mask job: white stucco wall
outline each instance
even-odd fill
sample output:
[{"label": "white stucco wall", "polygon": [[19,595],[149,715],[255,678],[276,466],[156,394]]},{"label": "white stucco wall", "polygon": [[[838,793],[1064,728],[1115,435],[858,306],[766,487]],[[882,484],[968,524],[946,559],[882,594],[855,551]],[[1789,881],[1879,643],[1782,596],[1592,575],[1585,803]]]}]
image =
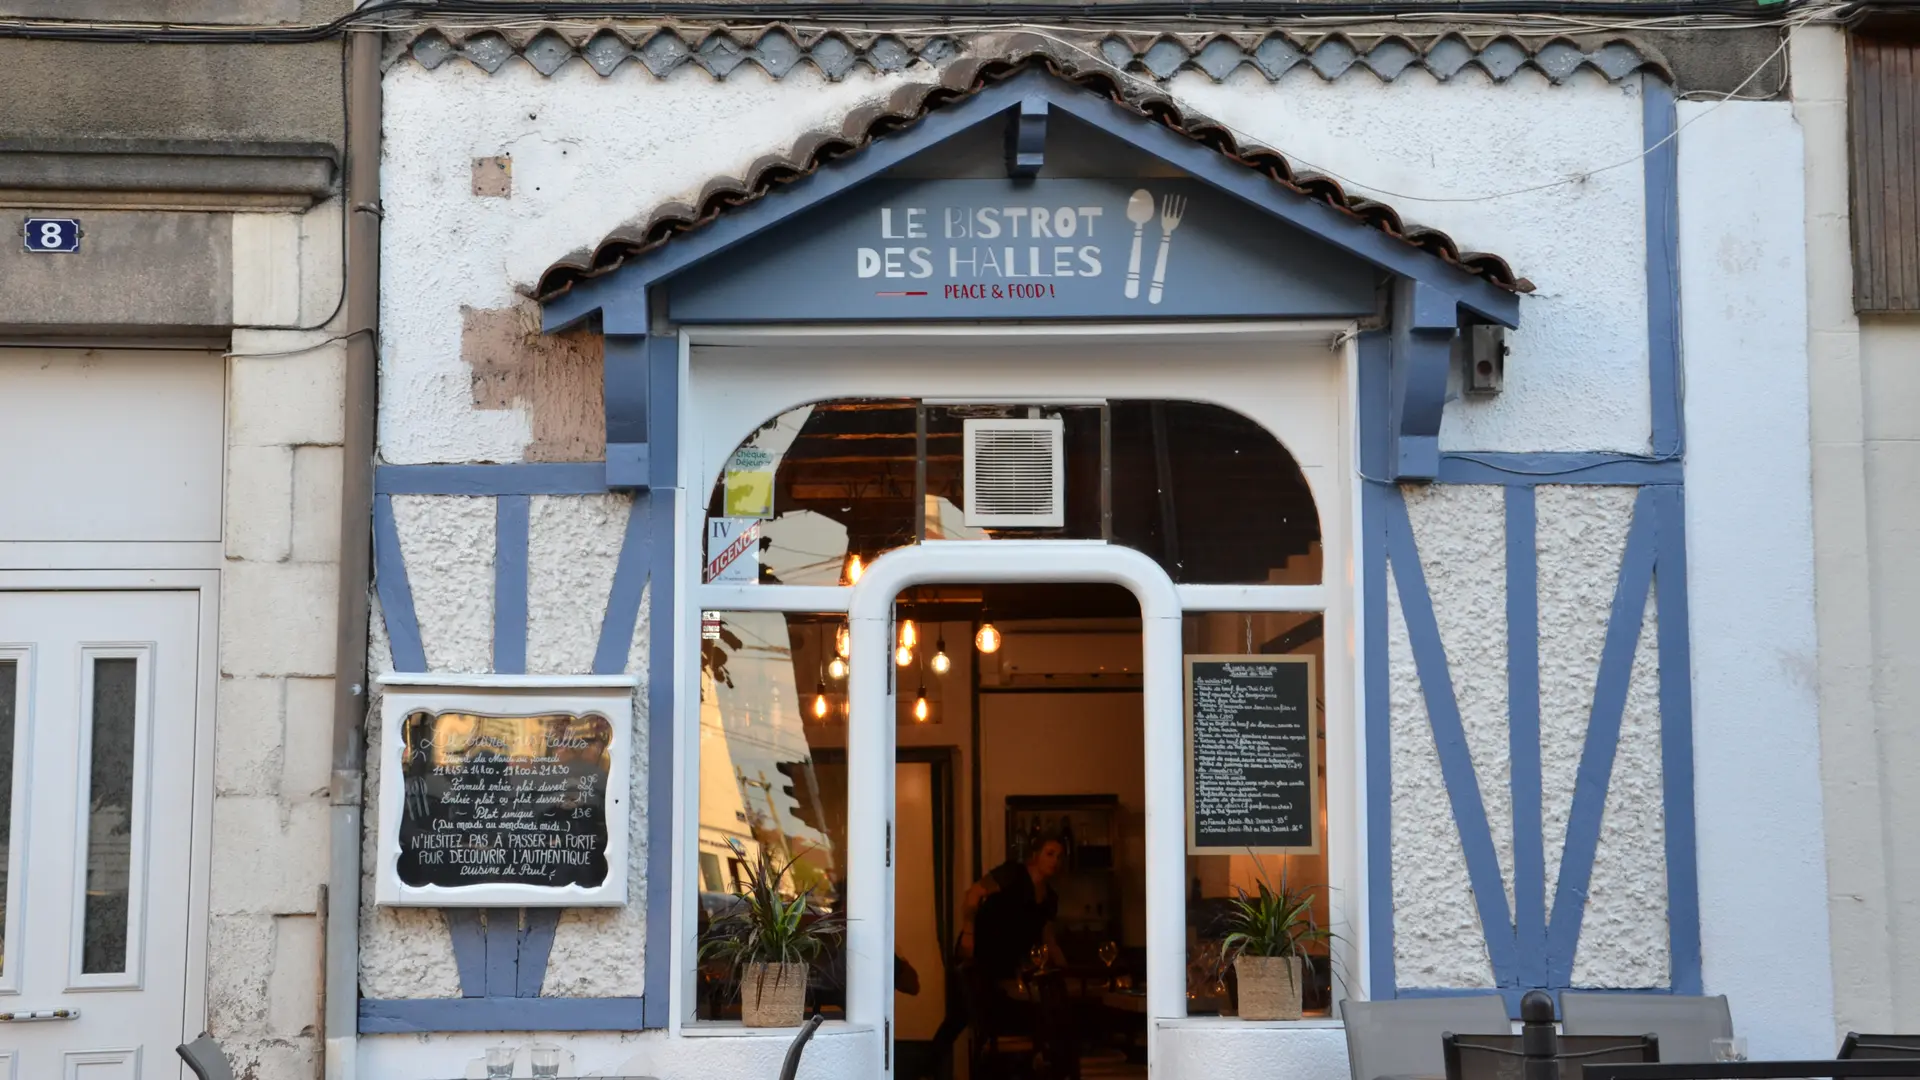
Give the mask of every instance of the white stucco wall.
[{"label": "white stucco wall", "polygon": [[[536,497],[530,501],[528,670],[533,674],[578,674],[590,672],[632,501],[627,495]],[[493,586],[495,500],[475,497],[401,496],[394,499],[396,525],[430,669],[492,672]],[[555,934],[543,994],[552,997],[632,997],[644,991],[647,750],[645,664],[649,609],[644,598],[629,649],[627,670],[643,674],[635,699],[629,834],[629,896],[635,900],[619,908],[565,909]],[[378,999],[456,997],[462,994],[445,919],[440,910],[374,906],[372,887],[380,775],[378,754],[369,754],[365,821],[361,974],[363,995]],[[376,611],[369,669],[376,675],[394,670],[382,617]],[[370,715],[379,717],[377,694]]]},{"label": "white stucco wall", "polygon": [[[659,80],[631,65],[604,79],[577,63],[544,78],[525,64],[511,63],[492,76],[466,63],[432,70],[401,62],[386,75],[383,273],[402,287],[383,290],[382,452],[391,463],[519,460],[531,435],[524,409],[476,410],[471,401],[471,369],[460,359],[460,307],[503,308],[557,258],[595,245],[621,224],[673,199],[690,198],[710,177],[741,173],[757,156],[784,151],[809,130],[838,127],[848,111],[932,70],[881,76],[862,69],[835,83],[804,66],[778,82],[747,66],[720,82],[691,67]],[[1639,77],[1614,84],[1585,72],[1556,87],[1530,70],[1497,85],[1471,68],[1443,84],[1418,71],[1386,84],[1362,68],[1330,83],[1303,68],[1273,84],[1247,69],[1218,85],[1199,75],[1182,76],[1167,87],[1183,104],[1293,155],[1302,171],[1331,170],[1395,206],[1412,222],[1447,230],[1464,249],[1497,252],[1539,288],[1523,302],[1523,329],[1512,337],[1506,391],[1493,399],[1450,402],[1441,434],[1445,449],[1645,451],[1649,432],[1642,171],[1632,164],[1547,190],[1465,202],[1565,178],[1634,158],[1643,144]],[[513,157],[511,198],[478,198],[470,192],[471,159],[500,154]]]},{"label": "white stucco wall", "polygon": [[1788,103],[1735,103],[1716,106],[1682,103],[1679,146],[1681,287],[1686,384],[1688,556],[1694,674],[1696,788],[1704,977],[1708,992],[1725,992],[1755,1058],[1830,1055],[1834,1050],[1819,761],[1805,274],[1801,133]]},{"label": "white stucco wall", "polygon": [[[530,1073],[529,1050],[536,1043],[560,1046],[564,1054],[561,1076],[594,1076],[684,1078],[778,1077],[792,1032],[751,1033],[736,1028],[723,1033],[695,1038],[671,1038],[664,1032],[632,1033],[499,1033],[371,1036],[360,1039],[358,1061],[360,1077],[483,1077],[486,1048],[503,1044],[518,1047],[517,1076]],[[876,1034],[870,1030],[836,1023],[824,1026],[807,1046],[799,1072],[799,1080],[839,1080],[862,1075]]]},{"label": "white stucco wall", "polygon": [[[1634,489],[1597,486],[1541,486],[1536,495],[1544,855],[1549,909],[1558,880],[1576,778],[1586,739],[1605,634],[1634,505]],[[1403,487],[1510,909],[1513,901],[1514,849],[1507,700],[1506,549],[1503,489],[1491,485]],[[1397,579],[1390,579],[1388,632],[1393,784],[1394,947],[1399,985],[1423,987],[1490,987],[1492,976],[1399,600]],[[1655,605],[1649,601],[1644,613],[1573,975],[1579,985],[1629,988],[1667,986],[1669,976]]]},{"label": "white stucco wall", "polygon": [[[1407,221],[1444,230],[1465,249],[1498,253],[1538,289],[1522,301],[1522,329],[1511,335],[1504,391],[1491,399],[1450,401],[1442,422],[1441,449],[1533,451],[1610,450],[1646,452],[1649,437],[1643,172],[1635,159],[1644,146],[1639,76],[1615,85],[1588,71],[1556,86],[1530,70],[1499,84],[1471,69],[1442,84],[1425,72],[1410,72],[1388,83],[1356,70],[1330,83],[1302,67],[1273,83],[1245,68],[1220,84],[1194,72],[1179,76],[1169,87],[1181,102],[1290,157],[1300,171],[1335,173],[1346,185],[1394,206]],[[1586,180],[1538,191],[1487,198],[1588,173]]]},{"label": "white stucco wall", "polygon": [[[834,83],[805,66],[778,83],[753,68],[720,82],[692,67],[659,81],[633,65],[604,80],[584,64],[570,64],[548,78],[517,62],[492,75],[464,63],[430,71],[405,62],[390,69],[385,80],[386,155],[383,164],[382,275],[390,285],[382,291],[383,348],[380,441],[386,462],[519,461],[532,432],[524,409],[478,410],[472,404],[471,369],[460,357],[460,307],[505,308],[554,261],[577,249],[594,247],[619,225],[673,199],[691,199],[711,177],[742,174],[756,157],[787,151],[800,135],[817,128],[834,128],[856,106],[885,96],[901,79],[860,72]],[[471,195],[471,159],[503,154],[514,159],[511,198],[482,198]]]}]

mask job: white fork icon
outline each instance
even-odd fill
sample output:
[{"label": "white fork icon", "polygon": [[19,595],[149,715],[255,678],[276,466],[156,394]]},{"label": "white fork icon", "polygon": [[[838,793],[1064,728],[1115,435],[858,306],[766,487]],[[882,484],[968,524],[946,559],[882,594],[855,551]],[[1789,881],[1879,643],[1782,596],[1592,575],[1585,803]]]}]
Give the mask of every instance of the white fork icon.
[{"label": "white fork icon", "polygon": [[1161,302],[1171,236],[1181,222],[1185,207],[1185,197],[1170,195],[1163,197],[1161,219],[1162,236],[1157,255],[1148,299],[1151,304],[1157,304]]}]

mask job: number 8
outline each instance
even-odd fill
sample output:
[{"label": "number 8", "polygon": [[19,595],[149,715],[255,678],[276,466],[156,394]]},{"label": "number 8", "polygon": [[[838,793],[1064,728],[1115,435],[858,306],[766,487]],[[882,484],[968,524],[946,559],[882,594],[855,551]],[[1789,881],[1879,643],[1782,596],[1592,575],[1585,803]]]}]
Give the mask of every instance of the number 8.
[{"label": "number 8", "polygon": [[41,227],[41,235],[40,240],[41,246],[49,248],[62,246],[61,225],[57,222],[45,222]]}]

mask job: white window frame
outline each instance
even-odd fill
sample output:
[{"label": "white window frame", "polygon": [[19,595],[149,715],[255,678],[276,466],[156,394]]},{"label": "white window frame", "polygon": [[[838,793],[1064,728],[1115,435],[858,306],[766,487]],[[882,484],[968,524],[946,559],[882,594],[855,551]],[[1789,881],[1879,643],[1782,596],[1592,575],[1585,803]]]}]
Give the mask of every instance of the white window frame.
[{"label": "white window frame", "polygon": [[[856,586],[707,585],[701,580],[705,508],[720,466],[693,437],[679,448],[679,494],[670,505],[683,543],[673,617],[682,651],[677,664],[675,770],[683,794],[674,800],[676,886],[673,892],[673,1034],[704,1034],[692,1019],[696,997],[693,883],[698,880],[697,812],[700,618],[702,610],[848,613],[853,645],[848,738],[848,948],[847,1027],[883,1035],[870,1041],[874,1075],[892,1076],[885,1037],[892,1015],[892,875],[885,846],[893,815],[895,735],[887,663],[861,663],[863,655],[889,655],[893,599],[903,587],[940,582],[1104,582],[1130,588],[1142,605],[1145,714],[1180,717],[1183,615],[1217,611],[1321,613],[1326,621],[1326,715],[1347,721],[1327,724],[1328,867],[1342,996],[1367,997],[1363,701],[1360,657],[1359,508],[1354,410],[1358,355],[1350,323],[1302,322],[1217,324],[871,327],[683,327],[680,342],[680,432],[697,432],[692,345],[1010,346],[1025,343],[1103,343],[1312,342],[1335,351],[1341,365],[1334,467],[1314,492],[1323,523],[1323,579],[1320,585],[1175,585],[1153,559],[1127,547],[1096,541],[943,541],[900,548],[874,559]],[[1184,732],[1180,724],[1147,725],[1148,970],[1181,972],[1185,969],[1184,815],[1153,810],[1185,804]],[[1158,1029],[1187,1021],[1184,979],[1149,979],[1149,1061],[1158,1063]],[[796,365],[792,405],[844,395],[812,384],[807,367]],[[903,377],[895,396],[937,399],[912,376]],[[1010,385],[995,400],[1026,401],[1022,386]],[[1278,439],[1270,419],[1239,409]],[[1205,400],[1204,396],[1170,391],[1156,396]]]}]

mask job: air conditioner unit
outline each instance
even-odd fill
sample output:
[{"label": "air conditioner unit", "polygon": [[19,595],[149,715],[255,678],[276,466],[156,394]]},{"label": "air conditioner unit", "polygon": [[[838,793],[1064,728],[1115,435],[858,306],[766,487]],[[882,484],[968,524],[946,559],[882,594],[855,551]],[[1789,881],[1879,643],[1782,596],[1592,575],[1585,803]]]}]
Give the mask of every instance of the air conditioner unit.
[{"label": "air conditioner unit", "polygon": [[1057,417],[1036,419],[969,419],[964,422],[965,494],[964,522],[970,526],[1014,528],[1056,528],[1064,526],[1063,420]]}]

